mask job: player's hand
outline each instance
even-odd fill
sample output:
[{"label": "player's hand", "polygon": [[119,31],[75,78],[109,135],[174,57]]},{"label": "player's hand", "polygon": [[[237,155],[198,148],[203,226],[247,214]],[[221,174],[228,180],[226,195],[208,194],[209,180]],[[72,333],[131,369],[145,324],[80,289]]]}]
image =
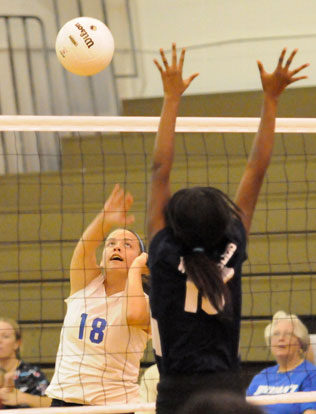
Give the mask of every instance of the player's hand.
[{"label": "player's hand", "polygon": [[172,45],[172,56],[170,66],[163,49],[160,49],[160,53],[163,65],[158,62],[158,60],[154,59],[154,62],[161,74],[164,89],[164,93],[166,97],[177,97],[181,96],[191,83],[194,78],[198,76],[198,73],[194,73],[186,79],[182,79],[182,74],[185,55],[185,49],[183,48],[181,52],[179,60],[177,60],[176,44],[174,42]]},{"label": "player's hand", "polygon": [[116,184],[105,204],[103,209],[104,215],[104,220],[108,223],[115,225],[124,227],[131,224],[135,221],[134,215],[128,213],[133,203],[133,196],[129,192],[125,193],[123,189],[117,184]]},{"label": "player's hand", "polygon": [[308,76],[295,76],[310,64],[306,63],[293,70],[290,70],[290,66],[298,50],[299,49],[295,49],[291,54],[284,65],[283,64],[284,59],[286,52],[286,48],[284,48],[281,53],[276,69],[271,73],[266,72],[261,61],[257,61],[258,66],[261,78],[262,86],[265,93],[271,97],[278,98],[287,86],[302,79],[306,79]]},{"label": "player's hand", "polygon": [[134,269],[136,268],[141,269],[141,274],[149,274],[149,270],[147,266],[148,254],[144,252],[141,253],[141,254],[134,259],[130,267],[130,269]]}]

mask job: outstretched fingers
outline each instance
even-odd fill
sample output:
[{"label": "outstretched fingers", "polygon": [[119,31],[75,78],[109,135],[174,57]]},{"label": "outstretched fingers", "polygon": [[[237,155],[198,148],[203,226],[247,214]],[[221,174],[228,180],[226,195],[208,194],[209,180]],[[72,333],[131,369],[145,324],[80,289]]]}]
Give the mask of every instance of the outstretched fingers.
[{"label": "outstretched fingers", "polygon": [[192,81],[198,76],[199,76],[199,73],[195,73],[193,74],[184,81],[185,85],[189,86]]},{"label": "outstretched fingers", "polygon": [[179,62],[179,68],[182,73],[183,67],[185,56],[186,50],[187,49],[183,48],[180,55]]},{"label": "outstretched fingers", "polygon": [[294,57],[296,54],[298,50],[299,49],[294,49],[287,61],[285,67],[285,68],[289,68],[289,66],[290,66],[292,62]]},{"label": "outstretched fingers", "polygon": [[105,206],[104,207],[109,204],[113,202],[113,201],[117,196],[118,192],[119,194],[120,188],[119,184],[115,184],[115,185],[111,193],[105,203]]},{"label": "outstretched fingers", "polygon": [[280,58],[279,56],[278,67],[282,67],[284,58],[287,50],[287,48],[284,48],[281,53]]},{"label": "outstretched fingers", "polygon": [[303,79],[307,79],[309,77],[307,76],[302,76],[298,77],[292,78],[289,80],[289,84],[291,84],[298,81]]},{"label": "outstretched fingers", "polygon": [[128,192],[127,194],[126,192],[124,203],[125,210],[126,212],[129,211],[132,205],[134,200],[132,194]]},{"label": "outstretched fingers", "polygon": [[165,67],[165,69],[168,69],[169,67],[169,65],[163,49],[161,47],[160,52],[160,53],[162,60],[162,61]]},{"label": "outstretched fingers", "polygon": [[257,63],[260,74],[261,76],[264,72],[264,68],[263,65],[261,61],[257,60]]},{"label": "outstretched fingers", "polygon": [[[163,64],[164,68],[163,68],[156,58],[153,60],[155,64],[160,72],[161,74],[165,70],[163,69],[168,70],[170,67],[164,51],[161,47],[160,52],[161,57]],[[177,65],[177,56],[176,43],[172,43],[172,48],[171,67],[176,69]],[[185,49],[182,49],[179,60],[179,69],[182,71],[184,61],[185,53]]]},{"label": "outstretched fingers", "polygon": [[163,73],[163,71],[162,67],[156,59],[152,60],[154,61],[154,63],[157,67],[161,74]]},{"label": "outstretched fingers", "polygon": [[[301,71],[310,65],[308,64],[310,63],[305,63],[307,64],[304,64],[292,71],[291,74],[292,76],[297,74],[297,73]],[[307,76],[302,77],[305,78],[307,78]]]},{"label": "outstretched fingers", "polygon": [[177,59],[176,44],[174,43],[172,43],[172,66],[175,67],[176,67],[177,63]]}]

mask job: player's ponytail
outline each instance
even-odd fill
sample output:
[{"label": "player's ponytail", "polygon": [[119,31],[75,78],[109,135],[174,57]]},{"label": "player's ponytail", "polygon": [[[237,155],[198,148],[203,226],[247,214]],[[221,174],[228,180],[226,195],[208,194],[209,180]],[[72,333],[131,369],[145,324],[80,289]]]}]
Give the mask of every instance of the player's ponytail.
[{"label": "player's ponytail", "polygon": [[216,262],[210,259],[208,255],[203,251],[197,251],[185,255],[183,258],[185,271],[187,276],[196,286],[203,296],[207,298],[216,310],[217,312],[221,312],[223,310],[224,304],[229,302],[229,293],[226,285],[223,281],[221,270]]},{"label": "player's ponytail", "polygon": [[194,188],[180,190],[172,196],[167,206],[165,215],[167,225],[171,230],[183,253],[184,269],[189,279],[192,280],[203,296],[207,298],[218,312],[223,310],[223,304],[229,300],[228,290],[223,280],[219,264],[222,254],[229,239],[228,235],[230,231],[233,220],[239,218],[239,209],[226,195],[219,190],[211,187],[192,187]]}]

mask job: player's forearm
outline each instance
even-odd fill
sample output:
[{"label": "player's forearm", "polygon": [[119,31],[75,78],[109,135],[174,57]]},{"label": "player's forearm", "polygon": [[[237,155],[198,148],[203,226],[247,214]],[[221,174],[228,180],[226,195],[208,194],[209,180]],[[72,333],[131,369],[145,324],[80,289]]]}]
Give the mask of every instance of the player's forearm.
[{"label": "player's forearm", "polygon": [[155,142],[152,169],[156,176],[158,175],[160,179],[168,178],[171,170],[174,156],[174,141],[176,120],[180,101],[180,96],[165,96],[159,126]]},{"label": "player's forearm", "polygon": [[107,221],[106,215],[103,210],[102,210],[84,232],[77,245],[74,252],[74,255],[77,256],[87,257],[91,255],[94,255],[96,250],[103,241],[107,233],[111,230],[112,226],[111,222]]},{"label": "player's forearm", "polygon": [[149,325],[149,307],[148,298],[145,294],[143,290],[141,269],[137,268],[129,269],[129,274],[127,282],[127,287],[126,291],[127,297],[127,324],[132,325],[140,326]]},{"label": "player's forearm", "polygon": [[271,157],[273,149],[275,132],[275,125],[277,110],[278,103],[278,99],[268,94],[264,94],[264,98],[261,115],[261,118],[257,134],[256,134],[248,161],[248,165],[256,169],[259,174],[264,174],[270,162]]}]

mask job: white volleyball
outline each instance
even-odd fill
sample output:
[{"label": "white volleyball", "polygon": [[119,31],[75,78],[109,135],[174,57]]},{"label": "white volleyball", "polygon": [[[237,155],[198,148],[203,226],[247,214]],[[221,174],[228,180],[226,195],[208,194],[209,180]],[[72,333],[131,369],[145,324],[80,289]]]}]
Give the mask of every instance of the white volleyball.
[{"label": "white volleyball", "polygon": [[60,30],[57,36],[55,48],[58,59],[65,69],[75,74],[83,76],[89,76],[97,74],[108,66],[112,59],[114,51],[114,39],[109,29],[104,23],[97,19],[89,17],[78,17],[67,22]]}]

